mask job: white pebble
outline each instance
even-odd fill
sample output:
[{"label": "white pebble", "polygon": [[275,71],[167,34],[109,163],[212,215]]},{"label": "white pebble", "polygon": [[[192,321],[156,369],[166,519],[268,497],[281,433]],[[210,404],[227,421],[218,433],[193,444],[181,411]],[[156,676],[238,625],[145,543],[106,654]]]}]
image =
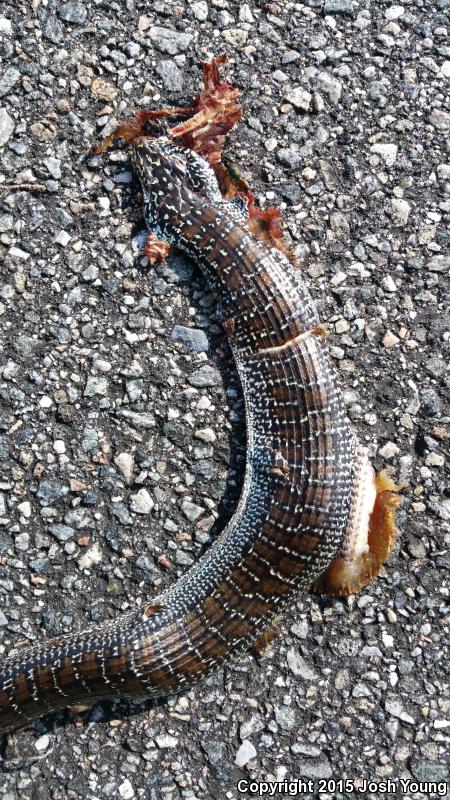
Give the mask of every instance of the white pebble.
[{"label": "white pebble", "polygon": [[399,447],[395,443],[391,442],[387,442],[381,449],[380,447],[379,453],[383,458],[388,459],[392,458],[399,453]]},{"label": "white pebble", "polygon": [[235,764],[240,767],[244,766],[258,754],[253,744],[248,740],[244,740],[236,754],[235,760]]},{"label": "white pebble", "polygon": [[131,783],[128,779],[125,779],[122,784],[118,788],[119,794],[122,799],[126,800],[131,800],[135,795],[134,790]]},{"label": "white pebble", "polygon": [[397,291],[397,287],[394,281],[390,275],[386,275],[383,279],[382,284],[386,291],[391,292],[395,292]]},{"label": "white pebble", "polygon": [[39,403],[40,407],[43,408],[47,408],[51,407],[52,403],[52,401],[50,397],[44,395],[44,396],[40,398]]},{"label": "white pebble", "polygon": [[156,737],[156,742],[158,747],[162,749],[176,747],[178,743],[178,739],[175,737],[167,734],[165,735],[161,735]]},{"label": "white pebble", "polygon": [[40,736],[34,743],[34,748],[40,752],[42,752],[47,749],[50,743],[50,738],[47,734]]},{"label": "white pebble", "polygon": [[206,428],[202,429],[196,430],[195,437],[207,443],[212,443],[216,441],[216,435],[214,431],[210,428]]},{"label": "white pebble", "polygon": [[392,143],[379,143],[371,145],[370,151],[380,156],[381,159],[388,165],[393,165],[397,159],[398,146]]},{"label": "white pebble", "polygon": [[149,514],[152,510],[154,506],[154,502],[147,490],[145,488],[141,488],[136,494],[131,495],[130,500],[130,509],[136,513],[143,514]]},{"label": "white pebble", "polygon": [[120,452],[114,459],[115,464],[123,475],[125,479],[126,483],[131,483],[133,476],[134,464],[134,460],[133,456],[129,453],[125,452]]},{"label": "white pebble", "polygon": [[65,231],[61,230],[57,235],[54,240],[54,243],[57,244],[61,245],[62,247],[66,247],[69,242],[71,238],[69,234]]},{"label": "white pebble", "polygon": [[17,508],[19,512],[23,517],[28,518],[31,516],[31,506],[30,502],[26,501],[23,502],[19,504],[18,504]]},{"label": "white pebble", "polygon": [[389,330],[388,330],[383,338],[383,344],[385,348],[389,349],[395,346],[399,343],[400,339],[394,334]]},{"label": "white pebble", "polygon": [[0,33],[8,35],[11,35],[12,31],[12,25],[10,20],[5,17],[0,17]]},{"label": "white pebble", "polygon": [[82,569],[88,569],[92,566],[101,562],[102,556],[100,548],[98,543],[94,543],[78,560],[79,567]]},{"label": "white pebble", "polygon": [[386,19],[390,20],[394,20],[399,18],[403,15],[405,10],[403,6],[399,5],[393,5],[386,9],[384,15]]}]

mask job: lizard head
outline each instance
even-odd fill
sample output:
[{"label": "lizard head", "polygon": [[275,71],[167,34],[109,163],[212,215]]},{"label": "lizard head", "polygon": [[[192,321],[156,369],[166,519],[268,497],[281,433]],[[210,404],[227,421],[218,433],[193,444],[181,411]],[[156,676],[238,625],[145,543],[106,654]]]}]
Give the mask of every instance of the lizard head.
[{"label": "lizard head", "polygon": [[132,163],[141,181],[145,201],[180,196],[185,190],[210,202],[218,201],[222,199],[214,172],[206,160],[191,150],[177,145],[172,139],[163,136],[158,138],[146,137],[138,137],[133,143]]}]

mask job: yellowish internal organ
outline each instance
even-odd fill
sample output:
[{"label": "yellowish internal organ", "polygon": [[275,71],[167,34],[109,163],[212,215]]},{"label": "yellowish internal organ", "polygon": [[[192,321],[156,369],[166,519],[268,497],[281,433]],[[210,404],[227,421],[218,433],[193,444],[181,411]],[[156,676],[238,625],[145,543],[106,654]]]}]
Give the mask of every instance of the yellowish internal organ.
[{"label": "yellowish internal organ", "polygon": [[346,532],[341,549],[337,557],[317,581],[314,587],[316,591],[335,596],[346,596],[355,593],[368,584],[375,578],[392,551],[396,536],[395,513],[400,501],[397,493],[401,487],[396,486],[384,470],[375,475],[367,456],[367,451],[361,447],[360,456],[361,461],[358,481],[353,494],[349,525]]}]

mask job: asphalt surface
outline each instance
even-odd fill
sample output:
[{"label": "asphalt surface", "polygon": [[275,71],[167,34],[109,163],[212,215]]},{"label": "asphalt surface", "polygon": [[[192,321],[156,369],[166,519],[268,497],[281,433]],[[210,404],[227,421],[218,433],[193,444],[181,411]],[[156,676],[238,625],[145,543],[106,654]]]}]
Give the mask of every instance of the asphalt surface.
[{"label": "asphalt surface", "polygon": [[[228,151],[247,174],[261,204],[281,206],[289,235],[330,335],[330,345],[349,414],[377,469],[391,466],[393,477],[404,483],[395,552],[377,580],[358,596],[337,602],[309,594],[298,599],[279,624],[279,634],[261,660],[249,655],[181,696],[158,703],[102,703],[82,715],[61,713],[41,720],[2,743],[0,782],[1,800],[60,798],[238,799],[240,781],[302,781],[297,796],[306,798],[445,797],[448,768],[448,585],[449,497],[445,493],[445,459],[448,442],[448,321],[444,302],[448,298],[450,182],[448,84],[450,64],[448,0],[406,2],[318,0],[303,3],[169,2],[34,2],[3,2],[0,11],[0,615],[0,657],[19,641],[32,641],[110,618],[146,599],[183,573],[231,515],[239,494],[245,450],[242,396],[225,338],[214,317],[214,299],[196,268],[176,256],[167,267],[150,268],[140,254],[143,224],[126,147],[83,161],[82,154],[132,108],[185,104],[200,88],[198,60],[229,52],[228,76],[241,91],[245,118],[229,138]],[[288,796],[281,785],[273,796]]]}]

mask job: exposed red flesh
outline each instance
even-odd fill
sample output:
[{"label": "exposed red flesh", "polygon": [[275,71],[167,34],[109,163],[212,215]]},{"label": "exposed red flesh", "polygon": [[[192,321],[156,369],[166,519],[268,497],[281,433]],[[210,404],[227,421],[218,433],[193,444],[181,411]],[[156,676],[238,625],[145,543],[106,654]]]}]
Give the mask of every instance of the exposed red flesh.
[{"label": "exposed red flesh", "polygon": [[219,67],[225,64],[227,59],[225,52],[209,63],[201,62],[203,70],[203,89],[194,102],[195,113],[187,120],[173,127],[169,133],[175,138],[181,138],[183,145],[203,156],[212,165],[220,163],[226,135],[242,117],[242,109],[237,100],[240,94],[238,89],[234,88],[230,82],[220,80]]},{"label": "exposed red flesh", "polygon": [[[191,107],[179,107],[136,111],[134,117],[120,122],[114,133],[107,137],[92,149],[92,153],[97,154],[105,151],[119,138],[131,143],[138,137],[145,136],[145,124],[156,119],[186,116],[186,120],[177,124],[169,130],[169,134],[183,146],[194,151],[206,159],[214,170],[223,196],[229,198],[239,193],[247,198],[249,215],[248,227],[265,245],[277,248],[286,254],[295,265],[295,260],[285,240],[281,215],[277,209],[269,208],[263,211],[255,205],[255,196],[250,190],[247,180],[241,175],[237,166],[228,167],[222,158],[226,135],[242,117],[242,110],[238,100],[240,92],[228,81],[220,81],[220,68],[227,62],[227,54],[223,53],[210,62],[200,62],[203,70],[203,89],[195,99]],[[167,252],[159,249],[154,240],[148,241],[145,251],[151,263],[164,258]]]},{"label": "exposed red flesh", "polygon": [[152,265],[158,262],[165,262],[169,253],[171,248],[170,244],[158,239],[154,234],[148,232],[146,243],[143,250],[143,254],[147,257],[150,264]]}]

